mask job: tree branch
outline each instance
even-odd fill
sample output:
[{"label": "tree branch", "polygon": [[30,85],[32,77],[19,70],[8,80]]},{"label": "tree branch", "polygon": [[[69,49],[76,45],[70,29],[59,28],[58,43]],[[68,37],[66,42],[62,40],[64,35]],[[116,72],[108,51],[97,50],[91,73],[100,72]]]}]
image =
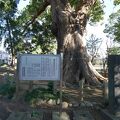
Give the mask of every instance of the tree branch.
[{"label": "tree branch", "polygon": [[50,5],[50,4],[49,0],[45,0],[43,4],[42,4],[37,12],[25,25],[25,27],[23,31],[22,30],[22,35],[24,33],[29,26],[29,25],[33,24],[33,23],[38,16],[43,12],[44,12],[48,5]]},{"label": "tree branch", "polygon": [[87,6],[91,6],[96,5],[94,4],[98,1],[96,0],[80,0],[76,8],[76,11],[78,11],[82,9],[84,3],[86,6],[87,8]]}]

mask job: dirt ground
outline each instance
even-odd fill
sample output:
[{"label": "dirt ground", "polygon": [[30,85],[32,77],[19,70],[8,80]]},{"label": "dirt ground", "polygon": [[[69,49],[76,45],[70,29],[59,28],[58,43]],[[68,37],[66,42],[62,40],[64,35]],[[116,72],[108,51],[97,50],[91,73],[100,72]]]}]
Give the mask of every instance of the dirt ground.
[{"label": "dirt ground", "polygon": [[[0,98],[0,117],[2,120],[6,120],[10,114],[10,113],[18,111],[19,111],[23,112],[30,111],[34,108],[32,108],[23,101],[21,100],[17,101],[13,100],[9,100],[6,98]],[[89,93],[86,89],[87,93],[84,93],[84,100],[85,100],[93,102],[97,102],[95,103],[99,106],[102,106],[103,100],[102,96],[101,95],[101,91],[97,89],[93,90],[92,88],[90,91],[89,89]],[[79,99],[79,94],[78,96],[79,91],[74,89],[74,91],[72,88],[72,90],[69,88],[64,88],[64,91],[69,94],[67,95],[69,96],[73,99],[70,101],[75,101],[73,102],[77,101],[78,103]],[[58,108],[58,106],[56,107],[55,105],[54,107],[50,106],[40,106],[36,109],[41,109],[52,110],[50,109],[55,110],[59,109]],[[67,110],[71,109],[73,108],[69,108]],[[89,95],[86,95],[87,94]]]},{"label": "dirt ground", "polygon": [[[32,108],[26,103],[22,100],[21,99],[17,101],[14,99],[10,100],[4,97],[0,97],[0,120],[6,120],[10,114],[11,113],[15,111],[20,111],[24,112],[25,111],[29,111],[33,109],[34,108]],[[102,107],[104,103],[102,89],[97,87],[90,86],[89,88],[87,87],[84,88],[84,93],[83,97],[85,101],[87,101],[94,102],[97,106],[101,106]],[[80,93],[78,88],[74,88],[66,87],[67,88],[63,88],[64,93],[65,93],[68,95],[65,97],[71,101],[75,101],[74,102],[80,103]],[[9,72],[11,74],[15,73],[14,72],[14,69],[6,68],[8,69],[4,68],[0,68],[0,84],[3,84],[5,81],[5,74]],[[48,109],[46,110],[54,109],[54,110],[59,108],[57,107],[59,106],[39,106],[38,110],[39,109]],[[69,109],[73,109],[71,108],[66,108]]]}]

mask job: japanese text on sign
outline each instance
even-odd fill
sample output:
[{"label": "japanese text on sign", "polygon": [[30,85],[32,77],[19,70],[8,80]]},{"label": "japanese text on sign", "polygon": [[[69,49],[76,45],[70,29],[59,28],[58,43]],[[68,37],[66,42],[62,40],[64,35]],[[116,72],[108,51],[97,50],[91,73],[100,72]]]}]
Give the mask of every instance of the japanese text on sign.
[{"label": "japanese text on sign", "polygon": [[25,54],[20,56],[19,65],[19,79],[22,80],[60,80],[60,56],[58,55],[35,55],[29,54]]}]

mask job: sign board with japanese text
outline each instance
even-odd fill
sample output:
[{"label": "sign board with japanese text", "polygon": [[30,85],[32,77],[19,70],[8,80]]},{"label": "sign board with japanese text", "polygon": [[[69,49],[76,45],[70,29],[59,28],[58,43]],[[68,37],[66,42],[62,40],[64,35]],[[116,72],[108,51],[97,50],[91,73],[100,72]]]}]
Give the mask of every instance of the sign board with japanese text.
[{"label": "sign board with japanese text", "polygon": [[19,66],[18,64],[19,72],[19,80],[60,80],[60,68],[61,70],[60,63],[61,62],[60,59],[61,59],[60,55],[43,55],[27,54],[22,54],[21,56],[20,54],[19,61]]}]

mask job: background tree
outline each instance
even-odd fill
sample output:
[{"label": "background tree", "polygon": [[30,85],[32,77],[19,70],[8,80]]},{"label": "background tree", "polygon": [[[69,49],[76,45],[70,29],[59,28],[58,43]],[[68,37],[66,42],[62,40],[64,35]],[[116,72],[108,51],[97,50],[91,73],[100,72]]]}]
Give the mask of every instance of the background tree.
[{"label": "background tree", "polygon": [[[119,55],[120,53],[120,46],[119,48],[120,40],[120,9],[118,8],[116,12],[112,13],[109,17],[108,24],[106,24],[104,31],[107,35],[108,38],[110,38],[110,40],[113,40],[113,45],[110,45],[110,47],[107,43],[107,58],[109,54],[110,55]],[[120,5],[120,0],[114,0],[114,3],[115,7]]]},{"label": "background tree", "polygon": [[107,51],[108,53],[108,55],[120,55],[120,47],[112,47],[107,49],[109,50]]},{"label": "background tree", "polygon": [[[50,9],[51,8],[47,8],[47,11],[43,12],[45,13],[42,13],[40,17],[37,18],[39,19],[35,19],[33,23],[28,27],[25,26],[26,24],[31,24],[28,22],[32,22],[30,21],[29,20],[31,16],[31,14],[29,13],[34,7],[32,5],[28,5],[25,9],[26,10],[22,11],[18,18],[18,20],[21,22],[18,24],[22,25],[21,34],[22,38],[23,36],[24,41],[24,45],[23,45],[25,49],[24,51],[31,53],[40,53],[44,54],[49,53],[53,53],[56,48],[56,44],[55,37],[52,35],[50,27],[51,23],[50,24],[51,17],[50,13],[49,15]],[[25,27],[24,29],[24,25]]]},{"label": "background tree", "polygon": [[0,33],[1,38],[4,38],[5,42],[4,44],[6,45],[7,43],[7,49],[12,56],[12,63],[10,64],[13,64],[13,60],[14,54],[15,49],[14,48],[15,44],[17,44],[17,42],[14,36],[16,35],[17,31],[15,31],[15,29],[17,22],[15,19],[15,14],[17,10],[17,8],[16,10],[17,6],[15,2],[16,1],[10,0],[6,0],[4,1],[0,1],[0,10],[1,8],[0,20],[1,24],[0,27],[1,35]]},{"label": "background tree", "polygon": [[[13,0],[6,0],[4,1],[0,1],[1,10],[0,17],[0,35],[1,39],[3,38],[5,42],[4,41],[4,45],[7,51],[11,54],[12,58],[11,66],[17,53],[17,52],[21,52],[31,53],[36,51],[38,53],[46,53],[50,52],[51,53],[55,47],[55,40],[49,28],[50,24],[48,24],[50,20],[50,14],[43,14],[40,21],[38,20],[37,22],[37,20],[28,28],[27,28],[26,32],[22,32],[24,31],[24,25],[27,20],[30,19],[30,15],[26,9],[24,11],[20,12],[17,10],[17,3]],[[48,8],[47,12],[51,11]]]},{"label": "background tree", "polygon": [[[31,51],[44,54],[49,53],[55,53],[56,47],[56,42],[55,38],[52,33],[50,28],[51,24],[50,22],[51,20],[51,14],[49,14],[50,10],[51,9],[47,8],[47,14],[46,12],[41,15],[41,17],[32,24],[30,29],[26,31],[27,33],[26,35],[30,37],[30,35],[32,39],[31,40],[32,45],[34,45],[34,49]],[[39,52],[38,50],[39,47]]]},{"label": "background tree", "polygon": [[102,43],[102,39],[100,38],[98,38],[93,34],[92,33],[89,39],[87,39],[87,43],[86,47],[87,45],[87,51],[88,49],[90,56],[91,54],[92,59],[91,57],[91,61],[93,64],[94,58],[95,58],[99,56],[98,52],[100,48]]},{"label": "background tree", "polygon": [[[120,42],[120,9],[117,10],[117,11],[113,13],[109,16],[109,20],[108,20],[109,22],[110,23],[106,24],[104,32],[107,33],[107,37],[109,37],[109,38],[114,40],[114,42]],[[115,6],[119,6],[120,5],[120,1],[119,0],[115,0],[114,3]]]}]

